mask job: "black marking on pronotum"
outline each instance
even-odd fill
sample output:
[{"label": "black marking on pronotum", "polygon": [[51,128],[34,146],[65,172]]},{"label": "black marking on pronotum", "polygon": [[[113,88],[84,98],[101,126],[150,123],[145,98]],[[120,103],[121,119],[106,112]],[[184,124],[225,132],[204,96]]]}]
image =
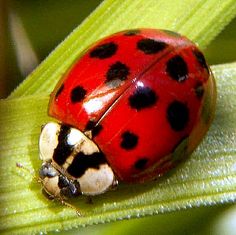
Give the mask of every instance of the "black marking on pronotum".
[{"label": "black marking on pronotum", "polygon": [[204,88],[202,83],[201,82],[197,82],[197,83],[194,88],[195,93],[198,99],[201,99],[203,97],[204,93]]},{"label": "black marking on pronotum", "polygon": [[77,153],[71,164],[67,169],[67,172],[72,176],[76,178],[78,178],[82,176],[85,172],[86,170],[90,168],[99,169],[99,166],[106,163],[106,160],[104,154],[100,152],[96,152],[92,154],[88,155],[86,155],[82,152],[78,152],[80,153]]},{"label": "black marking on pronotum", "polygon": [[84,99],[87,92],[86,91],[82,86],[75,86],[77,87],[73,88],[70,95],[71,101],[73,103],[81,102]]},{"label": "black marking on pronotum", "polygon": [[206,69],[209,74],[209,69],[206,62],[204,55],[198,50],[194,50],[193,52],[198,62],[202,67]]},{"label": "black marking on pronotum", "polygon": [[57,98],[61,93],[64,89],[64,85],[63,83],[57,91],[55,97]]},{"label": "black marking on pronotum", "polygon": [[129,103],[132,108],[139,110],[152,106],[157,102],[158,98],[157,94],[151,88],[147,87],[138,87],[134,92],[129,98]]},{"label": "black marking on pronotum", "polygon": [[188,77],[188,68],[186,63],[183,58],[179,55],[177,55],[173,57],[168,61],[167,62],[166,72],[169,74],[172,79],[177,81],[178,82],[184,82]]},{"label": "black marking on pronotum", "polygon": [[109,58],[113,56],[116,52],[118,48],[117,44],[116,44],[113,42],[109,42],[107,43],[106,43],[99,45],[93,49],[90,53],[90,57],[94,58],[103,59]]},{"label": "black marking on pronotum", "polygon": [[124,33],[125,36],[134,36],[140,33],[140,30],[136,29],[132,29],[134,30],[129,30]]},{"label": "black marking on pronotum", "polygon": [[139,40],[137,44],[137,48],[146,54],[155,54],[161,51],[167,47],[167,44],[165,42],[161,41],[157,41],[152,39],[146,38]]},{"label": "black marking on pronotum", "polygon": [[186,104],[182,102],[176,100],[172,102],[171,102],[168,107],[167,110],[167,119],[171,127],[174,131],[181,131],[187,126],[189,119],[189,110]]},{"label": "black marking on pronotum", "polygon": [[138,142],[138,136],[135,134],[129,131],[125,131],[121,136],[122,139],[120,145],[123,149],[130,150],[136,147],[136,146]]},{"label": "black marking on pronotum", "polygon": [[129,67],[123,63],[119,61],[118,61],[113,64],[112,64],[106,74],[106,83],[109,84],[115,84],[115,87],[121,83],[123,81],[125,81],[130,73],[129,71]]},{"label": "black marking on pronotum", "polygon": [[70,156],[73,151],[73,146],[69,145],[67,141],[67,137],[70,131],[70,127],[66,125],[62,125],[58,136],[58,144],[54,151],[53,155],[53,159],[59,166],[63,165],[68,157],[69,156]]},{"label": "black marking on pronotum", "polygon": [[134,167],[138,170],[142,170],[146,167],[148,160],[147,158],[141,158],[135,162]]}]

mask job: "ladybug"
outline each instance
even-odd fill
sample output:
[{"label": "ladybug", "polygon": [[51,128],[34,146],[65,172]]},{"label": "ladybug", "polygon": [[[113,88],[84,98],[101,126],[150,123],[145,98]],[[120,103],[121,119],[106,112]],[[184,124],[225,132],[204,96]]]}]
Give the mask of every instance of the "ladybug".
[{"label": "ladybug", "polygon": [[192,153],[207,132],[214,116],[216,99],[216,88],[214,79],[202,53],[195,44],[185,37],[167,30],[147,29],[134,29],[116,33],[97,42],[84,51],[58,83],[51,95],[48,110],[49,115],[60,122],[50,122],[43,126],[39,140],[40,159],[43,161],[39,174],[45,192],[51,197],[63,200],[80,195],[95,195],[103,193],[117,185],[118,181],[123,181],[131,183],[140,183],[156,179],[174,167]]}]

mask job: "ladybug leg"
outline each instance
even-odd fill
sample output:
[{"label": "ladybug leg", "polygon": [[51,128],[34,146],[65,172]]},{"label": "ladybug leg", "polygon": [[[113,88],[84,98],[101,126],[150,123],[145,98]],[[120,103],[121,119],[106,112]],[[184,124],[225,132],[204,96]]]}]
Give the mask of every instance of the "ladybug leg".
[{"label": "ladybug leg", "polygon": [[61,204],[66,206],[76,211],[76,214],[79,216],[83,216],[78,208],[71,204],[67,202],[62,198],[61,197],[59,198],[54,198],[58,200],[59,200]]},{"label": "ladybug leg", "polygon": [[117,188],[119,183],[117,179],[115,178],[112,185],[111,184],[110,190],[116,190]]}]

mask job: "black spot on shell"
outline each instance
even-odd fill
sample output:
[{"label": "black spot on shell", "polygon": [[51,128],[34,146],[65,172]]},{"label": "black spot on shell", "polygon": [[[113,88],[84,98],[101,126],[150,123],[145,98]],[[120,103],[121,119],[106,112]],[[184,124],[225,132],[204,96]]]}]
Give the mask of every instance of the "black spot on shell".
[{"label": "black spot on shell", "polygon": [[71,101],[73,103],[81,102],[84,99],[87,92],[86,91],[82,86],[78,86],[74,88],[73,88],[70,95]]},{"label": "black spot on shell", "polygon": [[158,100],[158,96],[156,94],[151,88],[147,87],[143,87],[139,86],[135,91],[129,98],[129,103],[131,107],[135,109],[140,110],[144,108],[150,107],[154,105],[157,101]]},{"label": "black spot on shell", "polygon": [[130,150],[134,148],[135,148],[138,143],[138,136],[133,133],[129,131],[125,131],[121,136],[122,139],[120,145],[123,149]]},{"label": "black spot on shell", "polygon": [[174,131],[181,131],[187,126],[189,119],[189,110],[186,104],[176,100],[169,104],[169,105],[167,109],[167,119],[171,127]]},{"label": "black spot on shell", "polygon": [[201,99],[203,97],[204,93],[204,88],[201,82],[199,82],[195,85],[194,89],[195,93],[197,97],[197,98]]},{"label": "black spot on shell", "polygon": [[104,44],[100,45],[99,45],[93,49],[90,53],[90,57],[95,58],[104,59],[112,57],[116,52],[118,48],[118,47],[115,43],[111,42],[107,43]]},{"label": "black spot on shell", "polygon": [[73,147],[67,143],[67,137],[70,131],[70,127],[65,125],[62,125],[58,136],[58,144],[54,151],[53,155],[53,159],[59,166],[63,165],[68,157],[69,156],[70,156],[73,151]]},{"label": "black spot on shell", "polygon": [[61,93],[64,89],[64,85],[63,83],[57,91],[55,97],[57,98]]},{"label": "black spot on shell", "polygon": [[140,33],[140,30],[136,29],[132,29],[134,30],[129,30],[124,33],[125,36],[134,36]]},{"label": "black spot on shell", "polygon": [[119,86],[121,82],[126,80],[128,75],[130,74],[129,69],[126,65],[118,61],[118,62],[115,63],[111,65],[109,69],[106,74],[106,83],[109,84],[115,84],[115,88],[117,86],[117,82]]},{"label": "black spot on shell", "polygon": [[142,170],[146,167],[148,160],[147,158],[141,158],[135,162],[134,167],[138,170]]},{"label": "black spot on shell", "polygon": [[177,55],[173,57],[167,62],[166,72],[167,70],[167,72],[173,80],[175,80],[179,82],[184,82],[188,77],[188,68],[186,63],[182,57],[178,55]]},{"label": "black spot on shell", "polygon": [[193,52],[197,60],[202,67],[206,69],[209,74],[209,69],[206,62],[204,55],[199,51],[198,50],[194,50]]},{"label": "black spot on shell", "polygon": [[165,42],[153,40],[153,39],[146,38],[144,39],[139,40],[137,44],[137,48],[146,54],[153,54],[157,53],[161,51],[167,47],[167,44]]},{"label": "black spot on shell", "polygon": [[75,157],[72,162],[70,166],[67,168],[67,172],[72,176],[76,178],[78,178],[82,176],[85,172],[86,170],[90,168],[99,169],[99,166],[102,164],[106,163],[106,160],[104,154],[100,152],[96,152],[89,155],[85,155],[83,152],[79,152]]}]

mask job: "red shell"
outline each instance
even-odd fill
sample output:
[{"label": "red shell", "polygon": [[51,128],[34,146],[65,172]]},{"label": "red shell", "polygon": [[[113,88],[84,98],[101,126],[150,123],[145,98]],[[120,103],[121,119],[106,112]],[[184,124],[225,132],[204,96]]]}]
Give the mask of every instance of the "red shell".
[{"label": "red shell", "polygon": [[104,154],[119,179],[132,182],[141,182],[152,179],[166,172],[194,150],[207,131],[214,115],[216,94],[215,84],[204,58],[196,45],[183,36],[166,30],[146,29],[139,29],[120,32],[103,39],[93,45],[78,59],[67,73],[60,81],[52,93],[49,108],[49,115],[56,118],[64,123],[71,125],[83,131],[92,130],[94,140]]}]

